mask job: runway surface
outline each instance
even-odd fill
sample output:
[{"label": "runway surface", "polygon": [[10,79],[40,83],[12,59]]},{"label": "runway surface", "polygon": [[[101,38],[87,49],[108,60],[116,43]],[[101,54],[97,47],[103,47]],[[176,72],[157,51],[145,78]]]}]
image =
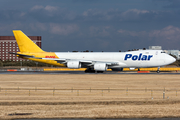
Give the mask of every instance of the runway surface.
[{"label": "runway surface", "polygon": [[112,71],[101,73],[86,73],[83,71],[0,71],[0,74],[180,74],[180,72],[162,72],[158,73],[156,72],[144,73],[130,72],[112,72]]},{"label": "runway surface", "polygon": [[[154,119],[150,118],[152,119],[148,118],[129,118],[125,119],[97,119],[100,120],[179,120],[180,118],[152,118]],[[96,120],[94,119],[14,119],[17,120]]]}]

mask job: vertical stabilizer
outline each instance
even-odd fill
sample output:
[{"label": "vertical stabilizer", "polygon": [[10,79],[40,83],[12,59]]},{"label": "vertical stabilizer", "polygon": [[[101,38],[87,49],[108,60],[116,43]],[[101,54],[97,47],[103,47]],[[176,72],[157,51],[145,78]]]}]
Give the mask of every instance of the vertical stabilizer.
[{"label": "vertical stabilizer", "polygon": [[45,52],[40,48],[27,36],[20,30],[13,30],[14,35],[20,50],[20,52]]}]

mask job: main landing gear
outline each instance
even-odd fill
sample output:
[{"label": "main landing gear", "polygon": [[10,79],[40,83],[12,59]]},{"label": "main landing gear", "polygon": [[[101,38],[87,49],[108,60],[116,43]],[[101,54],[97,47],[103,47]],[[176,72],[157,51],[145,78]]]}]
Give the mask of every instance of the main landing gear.
[{"label": "main landing gear", "polygon": [[105,71],[96,71],[93,69],[87,69],[86,68],[85,73],[103,73]]},{"label": "main landing gear", "polygon": [[86,68],[85,73],[95,73],[95,70],[91,69],[87,69]]}]

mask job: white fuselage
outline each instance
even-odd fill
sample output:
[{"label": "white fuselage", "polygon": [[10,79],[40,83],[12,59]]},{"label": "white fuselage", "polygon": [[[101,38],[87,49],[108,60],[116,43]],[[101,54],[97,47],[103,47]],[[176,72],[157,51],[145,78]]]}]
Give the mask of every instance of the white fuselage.
[{"label": "white fuselage", "polygon": [[81,61],[86,61],[105,62],[115,62],[119,64],[113,66],[109,66],[109,68],[120,68],[127,67],[131,68],[148,67],[158,67],[170,64],[174,62],[175,60],[176,59],[165,53],[161,50],[142,50],[138,51],[120,52],[82,52],[64,52],[66,53],[60,52],[55,52],[55,53],[59,58],[66,59]]}]

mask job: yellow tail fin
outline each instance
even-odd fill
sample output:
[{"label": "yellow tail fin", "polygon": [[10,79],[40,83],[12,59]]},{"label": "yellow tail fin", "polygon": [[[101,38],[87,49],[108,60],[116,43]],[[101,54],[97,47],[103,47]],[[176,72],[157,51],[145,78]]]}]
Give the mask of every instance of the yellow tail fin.
[{"label": "yellow tail fin", "polygon": [[14,35],[20,50],[20,52],[45,52],[40,48],[28,37],[20,30],[13,30]]}]

